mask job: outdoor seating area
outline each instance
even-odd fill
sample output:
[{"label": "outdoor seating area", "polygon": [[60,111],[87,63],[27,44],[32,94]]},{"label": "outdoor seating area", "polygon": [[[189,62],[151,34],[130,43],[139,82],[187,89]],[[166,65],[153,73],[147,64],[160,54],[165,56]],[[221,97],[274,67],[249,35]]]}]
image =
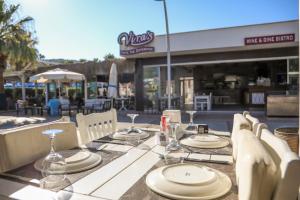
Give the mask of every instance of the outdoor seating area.
[{"label": "outdoor seating area", "polygon": [[[82,199],[187,199],[235,199],[247,200],[262,199],[297,199],[300,181],[300,161],[298,149],[292,151],[288,143],[275,135],[269,130],[266,124],[262,123],[248,112],[233,114],[232,132],[216,130],[193,122],[193,116],[195,112],[191,112],[190,124],[182,123],[182,112],[178,110],[165,110],[162,114],[161,125],[146,123],[134,123],[139,114],[126,114],[131,118],[132,123],[119,122],[117,118],[117,111],[109,108],[106,112],[80,113],[76,114],[76,124],[65,118],[56,121],[17,128],[9,129],[0,133],[0,150],[1,154],[0,167],[0,197],[23,199],[39,199],[35,194],[40,194],[45,199],[63,199],[67,198]],[[197,129],[190,129],[189,126],[197,126]]]},{"label": "outdoor seating area", "polygon": [[0,200],[232,200],[300,200],[300,183],[299,78],[299,1],[278,0],[273,2],[255,0],[250,3],[236,0],[226,1],[173,1],[169,0],[129,1],[98,1],[0,0]]}]

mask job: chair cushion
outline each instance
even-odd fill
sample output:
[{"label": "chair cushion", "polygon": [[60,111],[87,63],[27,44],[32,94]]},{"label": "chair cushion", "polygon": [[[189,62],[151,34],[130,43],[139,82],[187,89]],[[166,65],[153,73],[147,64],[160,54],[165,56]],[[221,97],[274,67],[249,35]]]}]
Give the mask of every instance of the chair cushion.
[{"label": "chair cushion", "polygon": [[251,130],[251,125],[249,121],[241,114],[237,113],[238,114],[234,114],[233,123],[233,125],[231,137],[233,152],[233,157],[236,161],[237,156],[238,148],[237,142],[238,144],[237,138],[240,131],[240,130],[244,129]]},{"label": "chair cushion", "polygon": [[49,129],[61,129],[65,132],[56,136],[55,143],[55,149],[60,150],[65,150],[73,148],[78,146],[76,127],[74,123],[70,122],[58,122],[54,123],[50,123],[34,125],[27,126],[20,128],[16,128],[0,133],[0,172],[4,172],[10,170],[20,167],[35,161],[43,156],[47,155],[50,149],[50,141],[48,137],[42,134],[42,131]]},{"label": "chair cushion", "polygon": [[239,199],[244,200],[258,200],[262,199],[266,200],[270,200],[276,185],[276,175],[278,171],[274,162],[271,156],[268,152],[264,146],[259,140],[252,132],[246,130],[242,130],[243,134],[239,135],[238,153],[236,163],[236,175],[238,187],[238,191]]}]

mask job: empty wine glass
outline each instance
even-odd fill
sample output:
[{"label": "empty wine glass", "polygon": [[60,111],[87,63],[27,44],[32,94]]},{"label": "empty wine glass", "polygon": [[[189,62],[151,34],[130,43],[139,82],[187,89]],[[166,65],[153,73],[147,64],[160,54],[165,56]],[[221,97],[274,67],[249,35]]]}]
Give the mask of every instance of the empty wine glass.
[{"label": "empty wine glass", "polygon": [[168,145],[166,146],[164,155],[164,159],[166,164],[173,164],[183,162],[184,149],[183,151],[183,149],[178,142],[177,137],[177,131],[180,124],[179,123],[171,122],[169,124],[169,136],[170,140]]},{"label": "empty wine glass", "polygon": [[193,115],[198,111],[186,111],[190,116],[190,121],[188,125],[187,130],[189,130],[193,131],[197,130],[197,126],[198,125],[194,124],[193,119]]},{"label": "empty wine glass", "polygon": [[42,168],[41,173],[44,178],[43,180],[47,187],[51,187],[51,188],[56,186],[60,183],[65,180],[66,163],[64,157],[60,154],[57,152],[55,152],[54,146],[55,136],[63,132],[63,130],[55,129],[52,129],[44,131],[41,133],[49,137],[51,143],[50,150],[49,154],[46,156],[42,162]]},{"label": "empty wine glass", "polygon": [[134,121],[137,116],[139,116],[139,114],[127,114],[127,116],[131,118],[132,122],[131,128],[128,130],[128,133],[133,133],[131,132],[136,133],[141,133],[141,130],[139,129],[137,129],[133,126],[135,126]]},{"label": "empty wine glass", "polygon": [[180,124],[176,122],[170,122],[169,125],[169,135],[170,141],[168,145],[167,144],[166,148],[169,152],[170,149],[170,151],[177,150],[181,147],[178,142],[176,134],[177,132],[177,130]]}]

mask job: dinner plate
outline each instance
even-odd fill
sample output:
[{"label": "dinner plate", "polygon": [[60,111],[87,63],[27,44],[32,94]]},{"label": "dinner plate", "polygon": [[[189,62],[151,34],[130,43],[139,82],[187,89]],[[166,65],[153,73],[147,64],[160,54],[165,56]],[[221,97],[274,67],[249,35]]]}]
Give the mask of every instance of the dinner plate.
[{"label": "dinner plate", "polygon": [[139,138],[140,139],[144,139],[149,137],[150,135],[150,133],[143,131],[142,131],[139,133],[132,132],[130,133],[127,132],[127,129],[123,130],[120,130],[111,135],[108,136],[112,138],[113,139],[121,140],[125,140],[136,139],[138,136]]},{"label": "dinner plate", "polygon": [[218,136],[209,134],[200,134],[196,135],[193,135],[184,139],[181,140],[180,143],[187,146],[199,148],[221,148],[226,146],[230,143],[229,142],[228,140]]},{"label": "dinner plate", "polygon": [[[87,170],[92,168],[98,165],[102,160],[101,156],[98,154],[93,153],[88,151],[76,150],[68,150],[64,151],[60,151],[59,154],[61,154],[65,159],[66,165],[61,168],[57,165],[54,166],[56,167],[50,170],[56,174],[73,173]],[[43,162],[44,158],[40,158],[42,159],[37,160],[34,165],[35,169],[41,171],[43,167]]]},{"label": "dinner plate", "polygon": [[146,179],[146,183],[149,188],[161,195],[172,199],[195,200],[214,199],[222,196],[226,194],[231,188],[232,184],[230,178],[225,174],[219,171],[205,166],[193,164],[176,164],[174,165],[169,165],[158,168],[152,171],[147,175]]}]

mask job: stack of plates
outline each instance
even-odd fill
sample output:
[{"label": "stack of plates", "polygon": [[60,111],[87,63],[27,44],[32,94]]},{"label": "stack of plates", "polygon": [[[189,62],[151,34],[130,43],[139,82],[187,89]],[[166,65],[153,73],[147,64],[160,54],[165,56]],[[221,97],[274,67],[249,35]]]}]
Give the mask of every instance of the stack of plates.
[{"label": "stack of plates", "polygon": [[137,138],[142,139],[144,139],[150,136],[150,134],[146,132],[142,131],[140,133],[134,132],[130,132],[129,134],[127,129],[123,130],[120,130],[109,136],[113,139],[124,140],[129,140]]},{"label": "stack of plates", "polygon": [[163,196],[174,199],[194,200],[195,199],[199,200],[206,199],[214,199],[222,196],[226,194],[231,188],[232,184],[230,178],[225,174],[217,170],[204,166],[193,164],[176,164],[172,165],[164,166],[154,170],[147,175],[146,179],[146,183],[149,188]]},{"label": "stack of plates", "polygon": [[[59,154],[60,154],[65,158],[66,166],[59,167],[59,165],[52,165],[55,166],[55,169],[51,169],[52,172],[55,172],[55,174],[59,174],[72,173],[83,171],[90,169],[98,165],[102,160],[101,155],[97,154],[91,152],[79,150],[68,150],[64,151],[60,151]],[[39,170],[40,172],[43,168],[43,165],[42,165],[44,158],[37,160],[34,165],[35,169]]]},{"label": "stack of plates", "polygon": [[202,134],[198,135],[194,135],[180,141],[181,144],[186,145],[191,147],[204,148],[221,148],[227,146],[229,143],[229,141],[221,137],[215,135],[205,134]]}]

